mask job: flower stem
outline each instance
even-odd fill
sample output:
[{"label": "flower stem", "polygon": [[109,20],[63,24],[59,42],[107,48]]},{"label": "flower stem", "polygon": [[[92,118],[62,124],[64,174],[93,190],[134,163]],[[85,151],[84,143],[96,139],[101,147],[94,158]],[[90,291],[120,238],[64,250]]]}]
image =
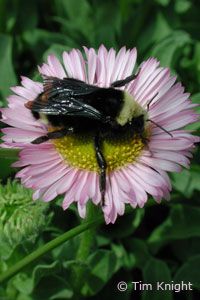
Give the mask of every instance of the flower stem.
[{"label": "flower stem", "polygon": [[[74,289],[75,295],[74,299],[79,299],[81,295],[81,289],[84,283],[84,279],[86,278],[86,273],[88,270],[86,269],[85,262],[89,254],[94,243],[96,227],[97,226],[93,226],[81,234],[81,239],[80,243],[79,248],[76,255],[76,265],[73,265],[72,270],[71,276],[71,280]],[[89,201],[87,205],[87,213],[86,218],[84,222],[88,222],[95,219],[99,212],[99,207],[95,206],[92,202],[93,201]]]},{"label": "flower stem", "polygon": [[[91,246],[93,242],[94,236],[94,232],[90,231],[97,227],[98,224],[104,223],[104,215],[99,216],[95,213],[97,208],[93,205],[93,209],[94,210],[90,209],[87,215],[87,221],[84,223],[70,230],[49,242],[44,245],[27,256],[11,267],[6,271],[2,274],[0,274],[0,283],[4,282],[19,272],[25,267],[46,253],[58,246],[77,235],[87,230],[86,236],[82,238],[80,248],[77,254],[77,259],[82,260],[88,255]],[[133,212],[133,208],[130,206],[126,208],[126,213]],[[81,273],[77,277],[77,281]],[[91,219],[93,215],[93,221]],[[87,203],[91,206],[92,204]]]},{"label": "flower stem", "polygon": [[20,271],[26,266],[30,263],[34,261],[49,251],[58,246],[64,242],[81,233],[88,229],[91,229],[104,221],[104,216],[99,216],[101,217],[97,217],[95,221],[90,221],[80,225],[75,228],[72,229],[63,234],[49,242],[44,245],[27,256],[11,267],[6,271],[2,274],[0,276],[0,283],[1,283],[6,280],[13,276]]}]

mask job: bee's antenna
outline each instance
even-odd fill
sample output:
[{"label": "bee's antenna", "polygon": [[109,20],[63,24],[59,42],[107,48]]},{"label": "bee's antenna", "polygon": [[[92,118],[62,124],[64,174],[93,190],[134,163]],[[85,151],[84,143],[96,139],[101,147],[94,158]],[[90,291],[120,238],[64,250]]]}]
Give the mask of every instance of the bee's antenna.
[{"label": "bee's antenna", "polygon": [[168,131],[155,122],[149,119],[146,120],[149,121],[161,129],[166,133],[169,135],[173,138],[173,135]]}]

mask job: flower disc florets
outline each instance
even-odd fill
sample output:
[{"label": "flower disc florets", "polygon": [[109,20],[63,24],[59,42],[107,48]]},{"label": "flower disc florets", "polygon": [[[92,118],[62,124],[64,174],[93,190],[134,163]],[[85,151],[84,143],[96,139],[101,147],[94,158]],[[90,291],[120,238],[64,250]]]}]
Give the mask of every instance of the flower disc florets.
[{"label": "flower disc florets", "polygon": [[[77,168],[81,170],[90,171],[94,171],[99,172],[99,167],[97,162],[96,157],[94,146],[94,140],[93,136],[83,135],[76,135],[72,134],[72,135],[57,139],[51,141],[55,144],[56,149],[62,156],[65,162],[70,166]],[[122,167],[127,165],[133,163],[146,147],[140,135],[132,133],[125,136],[112,136],[108,137],[103,141],[102,150],[104,154],[104,157],[107,163],[107,172],[118,170]],[[145,133],[144,136],[147,140],[147,136]]]}]

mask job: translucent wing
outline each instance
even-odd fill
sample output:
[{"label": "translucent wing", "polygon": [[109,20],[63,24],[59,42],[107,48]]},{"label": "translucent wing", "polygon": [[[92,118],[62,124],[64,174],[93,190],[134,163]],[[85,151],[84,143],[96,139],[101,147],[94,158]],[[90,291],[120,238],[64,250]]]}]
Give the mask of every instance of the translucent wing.
[{"label": "translucent wing", "polygon": [[103,117],[102,113],[87,103],[87,98],[91,98],[92,94],[99,90],[101,88],[87,84],[85,82],[75,79],[71,78],[67,78],[61,79],[53,77],[44,77],[44,92],[39,95],[36,99],[25,104],[25,106],[32,111],[46,114],[51,115],[61,115],[78,116],[82,116],[102,121]]}]

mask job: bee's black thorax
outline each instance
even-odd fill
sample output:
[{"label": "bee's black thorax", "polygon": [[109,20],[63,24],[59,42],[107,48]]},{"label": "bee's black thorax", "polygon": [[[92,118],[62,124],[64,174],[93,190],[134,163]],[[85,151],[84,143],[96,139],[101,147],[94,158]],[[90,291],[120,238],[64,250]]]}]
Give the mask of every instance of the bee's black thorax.
[{"label": "bee's black thorax", "polygon": [[106,116],[111,116],[109,117],[115,118],[119,113],[123,105],[123,93],[121,90],[117,90],[113,88],[102,88],[94,92],[89,98],[88,96],[84,99],[86,103],[92,106]]},{"label": "bee's black thorax", "polygon": [[[117,90],[113,88],[102,88],[91,94],[81,96],[83,102],[93,107],[97,110],[101,112],[105,117],[107,116],[111,117],[114,121],[121,110],[123,103],[123,93],[121,90]],[[91,132],[102,131],[110,131],[112,127],[108,124],[104,124],[100,121],[92,119],[88,117],[77,116],[75,117],[67,114],[63,115],[50,115],[46,114],[45,116],[50,124],[54,127],[58,126],[63,127],[73,127],[77,133],[84,133],[86,134]],[[34,117],[37,119],[41,116],[36,112],[32,112]]]}]

